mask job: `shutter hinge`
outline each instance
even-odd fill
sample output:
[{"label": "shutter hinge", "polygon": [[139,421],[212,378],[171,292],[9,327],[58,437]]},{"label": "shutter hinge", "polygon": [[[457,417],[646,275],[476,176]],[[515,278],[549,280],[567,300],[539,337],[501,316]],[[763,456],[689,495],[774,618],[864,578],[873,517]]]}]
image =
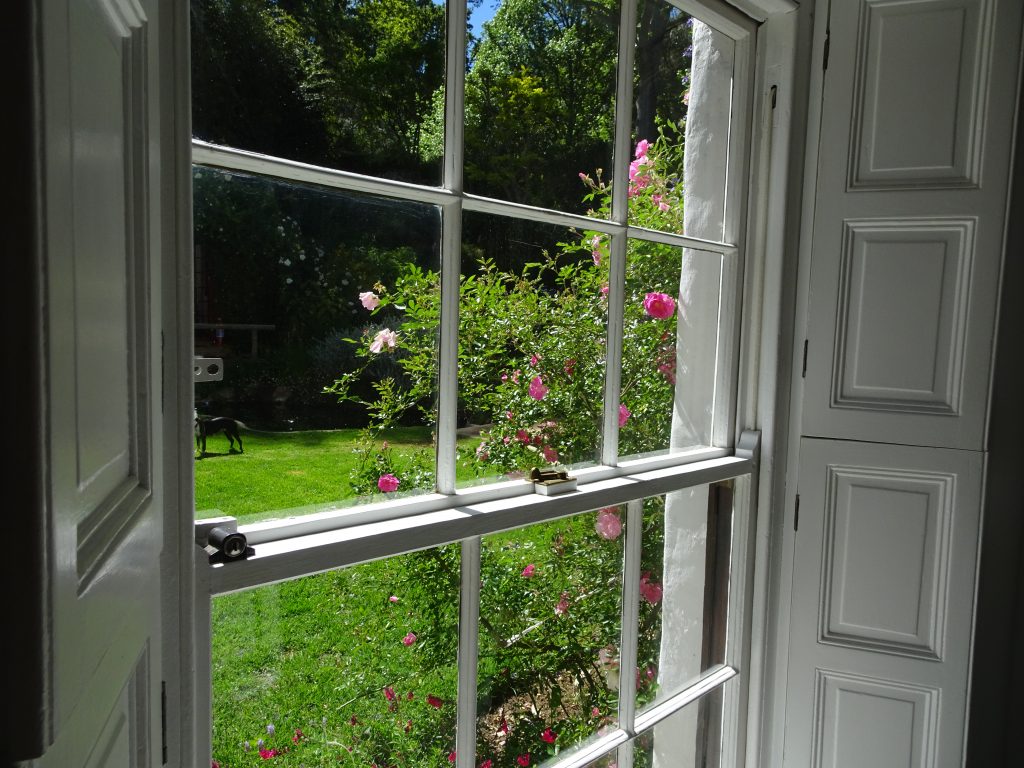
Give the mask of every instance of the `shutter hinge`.
[{"label": "shutter hinge", "polygon": [[167,719],[167,704],[166,681],[161,681],[161,754],[162,764],[166,765],[168,761]]},{"label": "shutter hinge", "polygon": [[802,378],[806,378],[808,355],[808,339],[805,339],[803,347],[802,373],[801,376]]},{"label": "shutter hinge", "polygon": [[798,531],[799,522],[800,500],[800,496],[798,493],[795,498],[794,530],[794,531]]},{"label": "shutter hinge", "polygon": [[777,91],[778,89],[776,85],[773,85],[770,90],[771,96],[771,109],[775,110],[777,101]]},{"label": "shutter hinge", "polygon": [[826,35],[824,44],[823,63],[823,70],[827,70],[829,61],[830,49],[830,29],[826,29]]}]

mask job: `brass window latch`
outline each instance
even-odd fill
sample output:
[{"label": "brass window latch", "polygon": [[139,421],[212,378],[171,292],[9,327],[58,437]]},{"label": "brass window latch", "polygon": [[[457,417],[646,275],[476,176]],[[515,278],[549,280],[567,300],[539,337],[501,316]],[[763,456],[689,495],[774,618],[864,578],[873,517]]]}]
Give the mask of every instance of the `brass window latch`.
[{"label": "brass window latch", "polygon": [[569,476],[567,472],[563,470],[533,468],[530,473],[529,479],[534,485],[535,492],[545,495],[554,495],[577,490],[577,479]]}]

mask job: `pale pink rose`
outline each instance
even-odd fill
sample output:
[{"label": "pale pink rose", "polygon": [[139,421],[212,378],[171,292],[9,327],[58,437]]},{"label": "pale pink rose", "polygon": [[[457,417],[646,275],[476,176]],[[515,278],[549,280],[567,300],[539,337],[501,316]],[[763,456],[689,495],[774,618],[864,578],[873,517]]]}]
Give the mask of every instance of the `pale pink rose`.
[{"label": "pale pink rose", "polygon": [[544,385],[540,376],[536,376],[531,381],[528,393],[530,397],[538,401],[543,399],[549,391],[548,387]]},{"label": "pale pink rose", "polygon": [[369,348],[372,353],[380,353],[386,346],[389,350],[393,350],[396,346],[397,340],[397,333],[386,328],[377,332]]},{"label": "pale pink rose", "polygon": [[650,144],[646,139],[641,139],[637,144],[635,150],[635,158],[645,158],[647,154]]},{"label": "pale pink rose", "polygon": [[602,296],[602,297],[607,298],[609,291],[609,286],[606,284],[600,288],[600,292]]},{"label": "pale pink rose", "polygon": [[414,633],[410,631],[407,635],[402,638],[402,643],[407,647],[412,645],[417,641],[417,637]]},{"label": "pale pink rose", "polygon": [[380,299],[376,294],[370,291],[359,293],[359,299],[363,307],[368,310],[373,310],[380,305]]},{"label": "pale pink rose", "polygon": [[398,478],[392,474],[388,473],[379,477],[377,484],[379,489],[383,492],[387,493],[395,491],[399,486],[400,482]]},{"label": "pale pink rose", "polygon": [[618,424],[620,428],[623,427],[631,416],[631,413],[625,405],[620,404],[619,409]]},{"label": "pale pink rose", "polygon": [[541,450],[545,461],[552,463],[557,463],[559,456],[556,450],[547,445],[543,445]]},{"label": "pale pink rose", "polygon": [[525,578],[531,578],[535,575],[536,567],[535,565],[531,563],[526,566],[521,573],[521,576]]},{"label": "pale pink rose", "polygon": [[648,315],[657,319],[668,319],[675,313],[675,300],[670,296],[664,293],[656,292],[651,292],[645,295],[643,303],[645,311]]},{"label": "pale pink rose", "polygon": [[608,507],[601,509],[595,522],[595,530],[601,537],[610,540],[614,540],[618,538],[622,530],[622,523],[615,507]]},{"label": "pale pink rose", "polygon": [[399,598],[395,595],[391,595],[388,599],[390,603],[395,603],[399,602]]}]

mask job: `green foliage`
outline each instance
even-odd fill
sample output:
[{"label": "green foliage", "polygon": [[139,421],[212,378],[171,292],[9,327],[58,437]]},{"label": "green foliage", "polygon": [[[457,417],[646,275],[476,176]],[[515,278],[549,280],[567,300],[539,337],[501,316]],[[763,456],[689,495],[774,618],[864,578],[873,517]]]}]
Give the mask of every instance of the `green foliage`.
[{"label": "green foliage", "polygon": [[[609,256],[607,236],[587,229],[516,273],[499,269],[484,257],[474,273],[461,275],[458,356],[460,413],[467,422],[488,425],[471,461],[481,475],[521,472],[555,462],[570,464],[595,460],[600,441],[603,401]],[[374,287],[379,304],[372,313],[401,313],[394,348],[373,344],[381,332],[368,327],[361,338],[353,340],[359,365],[337,378],[326,390],[341,400],[361,403],[373,416],[368,442],[376,441],[372,431],[390,427],[414,407],[432,426],[436,375],[436,339],[440,300],[439,274],[410,266],[390,288],[378,282]],[[620,453],[629,454],[662,449],[668,446],[675,378],[676,307],[663,318],[649,313],[644,299],[653,294],[678,295],[681,249],[634,239],[627,247],[625,314],[626,353],[623,357],[620,421]],[[679,231],[682,221],[680,184],[672,180],[681,155],[669,132],[662,132],[653,144],[641,143],[630,187],[630,223],[665,231]],[[403,375],[381,380],[375,397],[365,398],[352,385],[382,357],[392,357]],[[584,176],[585,199],[601,217],[610,205],[611,184]]]}]

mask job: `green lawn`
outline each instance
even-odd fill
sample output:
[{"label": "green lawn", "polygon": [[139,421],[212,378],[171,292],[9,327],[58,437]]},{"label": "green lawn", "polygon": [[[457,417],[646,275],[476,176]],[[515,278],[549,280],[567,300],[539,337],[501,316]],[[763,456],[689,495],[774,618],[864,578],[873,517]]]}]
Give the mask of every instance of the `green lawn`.
[{"label": "green lawn", "polygon": [[[241,523],[310,512],[352,501],[349,491],[349,478],[357,463],[356,449],[360,429],[288,432],[242,431],[245,453],[228,453],[227,440],[223,435],[211,435],[207,441],[207,454],[195,463],[195,503],[198,519],[219,514],[235,516]],[[432,451],[431,435],[426,427],[395,428],[384,435],[393,449],[400,466],[404,458],[418,451]],[[473,477],[466,468],[460,468],[460,477]],[[476,440],[470,439],[460,444],[472,445]]]}]

